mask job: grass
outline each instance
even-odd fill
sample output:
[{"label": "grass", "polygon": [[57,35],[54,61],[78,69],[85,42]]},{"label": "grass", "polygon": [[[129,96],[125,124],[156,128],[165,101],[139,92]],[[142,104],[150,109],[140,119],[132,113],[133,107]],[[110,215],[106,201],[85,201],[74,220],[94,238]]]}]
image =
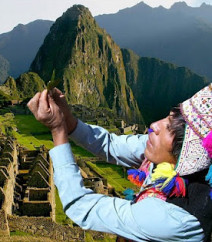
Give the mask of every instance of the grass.
[{"label": "grass", "polygon": [[17,230],[16,231],[12,231],[10,232],[10,236],[29,236],[33,234],[25,232]]},{"label": "grass", "polygon": [[58,192],[57,187],[55,190],[55,195],[56,209],[55,214],[56,212],[56,222],[60,224],[64,224],[62,225],[67,224],[71,225],[74,223],[67,217],[68,216],[64,213],[63,208]]},{"label": "grass", "polygon": [[79,146],[78,146],[73,142],[71,140],[70,144],[71,143],[72,150],[75,156],[88,157],[93,157],[95,156],[91,153],[87,151]]},{"label": "grass", "polygon": [[133,134],[133,131],[130,130],[130,131],[124,133],[125,135],[129,135]]},{"label": "grass", "polygon": [[16,115],[14,119],[14,122],[17,127],[18,131],[13,131],[13,135],[17,140],[18,143],[28,149],[33,150],[37,147],[38,147],[44,144],[47,149],[50,149],[54,147],[52,140],[51,134],[48,128],[47,128],[36,120],[33,115]]}]

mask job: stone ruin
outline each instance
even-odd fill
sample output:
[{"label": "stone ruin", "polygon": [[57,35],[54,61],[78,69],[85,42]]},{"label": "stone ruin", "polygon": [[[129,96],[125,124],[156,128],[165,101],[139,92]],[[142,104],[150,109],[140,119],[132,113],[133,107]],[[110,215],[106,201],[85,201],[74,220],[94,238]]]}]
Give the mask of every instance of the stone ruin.
[{"label": "stone ruin", "polygon": [[[83,230],[77,226],[71,227],[68,225],[60,225],[55,222],[55,187],[53,181],[53,169],[48,152],[44,147],[34,150],[27,150],[17,145],[16,141],[9,137],[0,134],[0,237],[8,240],[11,231],[21,231],[29,233],[33,235],[48,237],[58,241],[84,241],[85,234]],[[95,192],[112,195],[111,188],[108,188],[107,180],[97,173],[83,161],[81,159],[81,164],[83,168],[80,168],[84,179],[85,186],[94,190]],[[100,239],[104,238],[104,233],[89,231],[93,238]],[[114,238],[114,235],[106,235],[109,236]],[[96,158],[90,158],[94,160]]]},{"label": "stone ruin", "polygon": [[13,213],[22,216],[39,216],[52,217],[53,221],[55,219],[54,204],[54,186],[52,177],[53,171],[52,165],[49,160],[49,156],[47,150],[41,148],[40,150],[30,151],[22,149],[19,149],[19,170],[18,174],[16,177],[16,181],[14,202]]},{"label": "stone ruin", "polygon": [[18,172],[18,158],[16,146],[14,144],[13,140],[2,135],[0,137],[0,158],[1,156],[0,163],[0,203],[1,207],[0,212],[0,228],[3,232],[8,233],[9,230],[7,218],[7,214],[12,214],[13,207],[14,201],[14,189],[16,181],[16,176]]},{"label": "stone ruin", "polygon": [[55,206],[53,176],[53,169],[49,159],[48,153],[43,146],[38,150],[29,151],[19,147],[13,139],[0,134],[0,231],[7,234],[9,233],[9,226],[8,217],[9,215],[28,216],[37,216],[50,217],[54,222],[55,218]]},{"label": "stone ruin", "polygon": [[96,193],[112,196],[119,197],[121,197],[121,194],[117,193],[114,188],[108,184],[107,179],[105,178],[95,170],[88,164],[88,160],[89,161],[93,163],[101,163],[103,162],[101,158],[95,157],[84,158],[82,159],[78,157],[76,160],[77,163],[80,168],[81,174],[83,178],[84,186],[87,188],[91,189]]}]

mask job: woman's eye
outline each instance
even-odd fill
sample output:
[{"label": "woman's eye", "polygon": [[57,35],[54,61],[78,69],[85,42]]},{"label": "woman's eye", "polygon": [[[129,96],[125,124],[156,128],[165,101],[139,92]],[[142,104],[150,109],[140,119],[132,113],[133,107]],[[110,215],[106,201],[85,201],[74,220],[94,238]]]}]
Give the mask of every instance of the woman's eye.
[{"label": "woman's eye", "polygon": [[167,124],[166,126],[167,130],[169,130],[170,132],[171,128],[170,124]]}]

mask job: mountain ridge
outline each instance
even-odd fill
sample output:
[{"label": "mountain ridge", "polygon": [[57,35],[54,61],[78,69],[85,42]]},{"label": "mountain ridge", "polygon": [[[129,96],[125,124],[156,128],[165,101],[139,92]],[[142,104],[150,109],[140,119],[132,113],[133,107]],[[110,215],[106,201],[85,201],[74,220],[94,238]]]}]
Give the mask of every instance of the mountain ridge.
[{"label": "mountain ridge", "polygon": [[[9,63],[9,67],[8,74],[16,78],[22,73],[28,70],[31,63],[34,57],[43,41],[45,36],[49,30],[50,26],[52,25],[52,21],[44,20],[37,20],[25,25],[20,24],[13,28],[13,30],[7,33],[0,34],[0,53]],[[0,79],[2,84],[6,79],[6,77]]]},{"label": "mountain ridge", "polygon": [[212,60],[210,57],[212,53],[211,40],[212,42],[212,6],[204,7],[208,5],[201,5],[201,7],[195,8],[188,6],[184,3],[175,3],[170,9],[162,8],[152,8],[142,2],[132,7],[124,9],[115,14],[107,14],[96,16],[95,18],[99,25],[107,31],[121,48],[127,48],[131,49],[140,56],[157,58],[180,66],[184,66],[190,69],[200,75],[205,76],[210,80],[212,80],[212,71],[210,67],[212,64]]}]

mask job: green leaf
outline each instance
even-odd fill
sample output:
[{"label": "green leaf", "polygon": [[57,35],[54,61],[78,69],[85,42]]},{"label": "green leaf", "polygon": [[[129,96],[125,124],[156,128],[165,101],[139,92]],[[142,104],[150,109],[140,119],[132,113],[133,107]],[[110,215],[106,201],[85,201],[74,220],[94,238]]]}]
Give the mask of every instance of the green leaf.
[{"label": "green leaf", "polygon": [[58,80],[59,79],[55,80],[55,69],[54,69],[52,74],[51,79],[48,83],[47,86],[47,90],[50,91],[51,90],[58,85],[60,81]]}]

